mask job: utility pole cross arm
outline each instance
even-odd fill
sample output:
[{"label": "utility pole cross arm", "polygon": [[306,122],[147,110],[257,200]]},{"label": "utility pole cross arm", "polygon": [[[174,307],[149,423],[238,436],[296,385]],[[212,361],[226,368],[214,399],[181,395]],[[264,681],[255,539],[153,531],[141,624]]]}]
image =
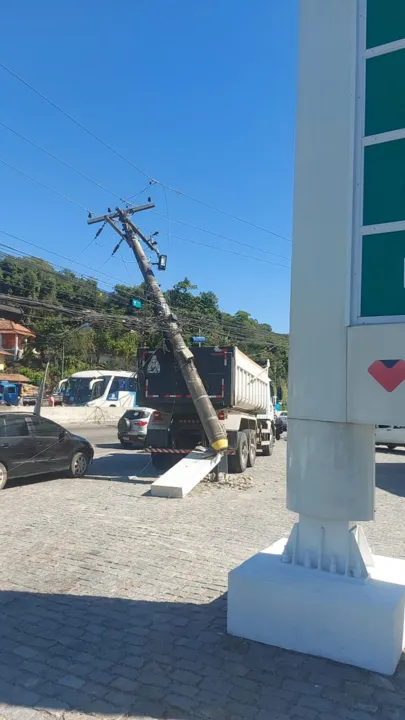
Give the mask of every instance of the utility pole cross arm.
[{"label": "utility pole cross arm", "polygon": [[[87,221],[88,225],[94,224],[102,222],[108,222],[109,218],[110,220],[119,219],[122,212],[118,207],[116,211],[105,215],[93,218],[89,217]],[[132,214],[146,210],[151,209],[155,207],[155,203],[151,202],[144,205],[138,206],[129,207],[124,210],[126,215]]]}]

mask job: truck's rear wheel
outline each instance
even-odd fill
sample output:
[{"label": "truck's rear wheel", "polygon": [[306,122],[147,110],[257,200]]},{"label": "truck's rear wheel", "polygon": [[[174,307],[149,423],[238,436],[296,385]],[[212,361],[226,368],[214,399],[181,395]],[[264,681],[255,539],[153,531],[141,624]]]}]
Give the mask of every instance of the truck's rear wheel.
[{"label": "truck's rear wheel", "polygon": [[255,463],[257,454],[256,437],[256,432],[252,429],[249,433],[249,448],[247,466],[249,467],[253,467]]},{"label": "truck's rear wheel", "polygon": [[242,473],[246,470],[248,462],[249,450],[247,433],[243,432],[238,433],[237,442],[236,454],[228,456],[228,468],[230,473]]}]

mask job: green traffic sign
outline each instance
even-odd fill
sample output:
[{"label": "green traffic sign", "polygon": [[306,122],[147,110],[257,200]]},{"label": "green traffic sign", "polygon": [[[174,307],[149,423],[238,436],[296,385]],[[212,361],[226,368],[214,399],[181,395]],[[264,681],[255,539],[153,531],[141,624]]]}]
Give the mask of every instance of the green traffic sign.
[{"label": "green traffic sign", "polygon": [[361,317],[405,316],[405,231],[363,236],[362,259],[361,312]]}]

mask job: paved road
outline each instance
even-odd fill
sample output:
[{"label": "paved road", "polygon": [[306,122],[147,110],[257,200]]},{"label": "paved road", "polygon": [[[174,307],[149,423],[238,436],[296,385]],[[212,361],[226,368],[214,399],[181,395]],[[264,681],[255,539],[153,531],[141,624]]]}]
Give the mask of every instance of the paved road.
[{"label": "paved road", "polygon": [[[96,458],[88,478],[73,481],[65,478],[14,482],[0,494],[1,563],[0,568],[0,716],[12,720],[52,720],[53,716],[74,720],[80,716],[150,718],[233,720],[315,720],[383,718],[387,720],[405,719],[405,662],[401,664],[394,678],[386,678],[331,662],[292,653],[226,636],[226,592],[228,570],[289,531],[294,517],[285,510],[285,442],[278,443],[273,458],[259,458],[251,477],[226,486],[203,483],[184,501],[151,498],[148,494],[153,470],[148,458],[117,447],[113,429],[81,430],[97,445]],[[401,453],[379,453],[376,525],[366,529],[375,551],[405,557],[404,513],[405,509],[405,455]]]}]

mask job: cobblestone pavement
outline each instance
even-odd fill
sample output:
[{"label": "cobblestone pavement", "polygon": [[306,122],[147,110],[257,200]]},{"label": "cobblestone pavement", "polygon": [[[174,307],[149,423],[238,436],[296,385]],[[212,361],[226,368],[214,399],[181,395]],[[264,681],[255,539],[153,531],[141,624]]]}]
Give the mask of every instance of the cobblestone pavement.
[{"label": "cobblestone pavement", "polygon": [[[80,480],[61,479],[28,481],[12,484],[0,494],[0,527],[2,546],[0,573],[0,720],[52,720],[53,716],[71,720],[88,715],[114,717],[228,720],[322,720],[383,718],[387,720],[405,719],[405,662],[391,679],[350,667],[233,638],[226,634],[226,603],[227,571],[289,531],[294,517],[284,508],[285,478],[285,442],[279,442],[273,458],[259,458],[249,481],[236,487],[199,486],[185,501],[155,499],[147,495],[151,468],[147,457],[112,449],[108,442],[100,442],[91,477]],[[365,529],[375,551],[405,557],[405,454],[378,452],[377,523]]]}]

